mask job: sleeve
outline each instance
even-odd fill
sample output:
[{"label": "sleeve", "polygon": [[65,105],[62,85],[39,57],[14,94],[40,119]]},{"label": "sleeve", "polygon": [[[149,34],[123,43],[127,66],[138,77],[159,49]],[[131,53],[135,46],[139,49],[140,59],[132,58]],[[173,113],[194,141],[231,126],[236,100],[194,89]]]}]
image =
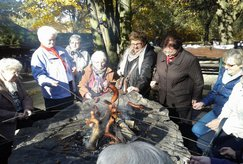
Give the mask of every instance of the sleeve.
[{"label": "sleeve", "polygon": [[39,85],[42,86],[46,85],[48,86],[52,86],[51,83],[56,81],[54,80],[49,77],[48,78],[48,74],[47,72],[45,63],[42,61],[44,61],[43,56],[42,54],[38,55],[36,51],[32,56],[31,60],[31,64],[32,74],[34,78],[35,79],[36,79]]},{"label": "sleeve", "polygon": [[158,67],[157,69],[158,64],[160,61],[160,57],[161,53],[158,53],[158,54],[156,62],[156,66],[155,66],[153,71],[154,71],[153,77],[152,80],[158,82],[159,82],[159,75],[157,71]]},{"label": "sleeve", "polygon": [[235,163],[228,160],[224,159],[212,158],[211,159],[211,164],[233,164]]},{"label": "sleeve", "polygon": [[223,73],[225,71],[221,70],[219,73],[217,80],[213,87],[213,88],[208,94],[205,98],[203,98],[202,102],[207,106],[213,104],[216,96],[217,96],[217,93],[219,88],[222,83],[222,79]]},{"label": "sleeve", "polygon": [[228,118],[233,110],[236,109],[237,101],[236,103],[237,99],[237,90],[239,90],[239,85],[240,85],[239,83],[235,85],[230,96],[229,97],[228,101],[225,103],[219,116],[218,117],[219,119]]},{"label": "sleeve", "polygon": [[89,93],[88,87],[87,87],[90,77],[90,72],[88,70],[90,65],[88,66],[84,69],[84,73],[82,77],[80,82],[79,83],[78,88],[79,86],[79,92],[82,97],[84,97],[84,96],[88,91]]},{"label": "sleeve", "polygon": [[152,78],[153,68],[154,68],[155,58],[156,54],[152,51],[149,51],[148,54],[146,54],[142,64],[141,73],[138,79],[137,87],[136,85],[135,87],[139,88],[140,91],[146,89],[147,86],[149,86],[149,84]]},{"label": "sleeve", "polygon": [[107,71],[106,79],[108,82],[112,82],[114,77],[114,73],[111,68],[108,68],[108,73]]},{"label": "sleeve", "polygon": [[195,57],[192,62],[191,66],[189,70],[189,76],[193,81],[193,88],[192,99],[196,100],[200,100],[201,99],[204,83],[204,82],[202,74],[200,65],[198,59]]},{"label": "sleeve", "polygon": [[[6,119],[13,118],[16,114],[17,112],[5,110],[4,107],[5,106],[0,106],[0,123],[3,121],[8,120]],[[0,94],[0,101],[2,101],[2,100],[4,97],[3,98],[2,94]]]}]

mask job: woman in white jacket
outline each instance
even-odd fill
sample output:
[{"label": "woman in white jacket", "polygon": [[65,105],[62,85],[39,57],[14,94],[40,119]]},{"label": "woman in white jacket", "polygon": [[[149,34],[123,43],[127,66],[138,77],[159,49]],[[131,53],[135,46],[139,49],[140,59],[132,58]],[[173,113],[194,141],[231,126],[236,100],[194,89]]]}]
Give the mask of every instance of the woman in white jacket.
[{"label": "woman in white jacket", "polygon": [[225,118],[227,119],[222,127],[222,130],[220,134],[214,141],[213,147],[212,148],[212,152],[214,157],[222,157],[219,152],[220,148],[225,147],[230,147],[235,150],[238,151],[242,150],[243,146],[243,78],[241,78],[241,81],[235,85],[231,94],[228,101],[225,104],[220,115],[219,114],[218,118],[213,120],[206,125],[213,130],[217,130],[219,126],[220,121]]}]

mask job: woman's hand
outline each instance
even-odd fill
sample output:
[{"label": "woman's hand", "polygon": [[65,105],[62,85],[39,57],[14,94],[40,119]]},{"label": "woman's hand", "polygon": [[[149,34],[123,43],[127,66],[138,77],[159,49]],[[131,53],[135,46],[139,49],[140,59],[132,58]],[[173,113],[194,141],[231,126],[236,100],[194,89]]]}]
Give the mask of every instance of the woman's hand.
[{"label": "woman's hand", "polygon": [[17,118],[21,120],[23,119],[27,119],[30,115],[31,117],[32,112],[30,111],[32,110],[26,109],[23,111],[25,112],[17,113]]},{"label": "woman's hand", "polygon": [[193,109],[197,110],[201,110],[202,108],[205,104],[202,102],[195,102],[197,103],[192,103],[192,105]]},{"label": "woman's hand", "polygon": [[155,88],[157,82],[155,81],[151,81],[150,84],[151,88]]},{"label": "woman's hand", "polygon": [[88,92],[85,94],[85,98],[88,99],[92,99],[92,96],[90,92]]},{"label": "woman's hand", "polygon": [[232,148],[228,147],[223,147],[219,150],[220,154],[221,155],[222,155],[228,158],[231,158],[236,159],[236,153]]},{"label": "woman's hand", "polygon": [[127,88],[127,92],[130,93],[128,92],[134,91],[139,92],[139,89],[136,87],[131,86]]},{"label": "woman's hand", "polygon": [[215,131],[216,131],[220,123],[220,119],[215,119],[213,120],[207,124],[206,125],[207,127]]}]

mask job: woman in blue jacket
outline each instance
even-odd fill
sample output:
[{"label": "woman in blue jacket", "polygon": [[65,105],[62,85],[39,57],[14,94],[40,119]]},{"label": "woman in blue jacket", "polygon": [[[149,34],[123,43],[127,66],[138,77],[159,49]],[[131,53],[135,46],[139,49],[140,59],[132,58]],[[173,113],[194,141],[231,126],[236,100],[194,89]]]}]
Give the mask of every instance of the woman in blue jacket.
[{"label": "woman in blue jacket", "polygon": [[230,95],[235,84],[239,82],[242,75],[243,52],[241,49],[233,49],[226,52],[224,57],[225,65],[220,71],[216,82],[213,88],[208,94],[205,98],[203,98],[201,102],[194,103],[193,105],[193,109],[197,110],[201,110],[204,106],[208,106],[213,104],[213,109],[205,115],[193,126],[192,131],[197,137],[199,137],[205,134],[211,129],[207,127],[207,123],[218,117],[218,116],[221,112],[222,108],[228,99]]},{"label": "woman in blue jacket", "polygon": [[73,104],[73,95],[71,94],[75,85],[74,83],[74,79],[73,75],[75,74],[76,70],[75,64],[72,61],[66,50],[62,47],[56,46],[56,42],[57,32],[53,27],[47,26],[43,26],[38,29],[37,34],[39,40],[41,45],[37,50],[33,53],[31,61],[32,74],[35,79],[41,87],[42,94],[44,99],[46,110],[58,110],[66,108],[68,106]]}]

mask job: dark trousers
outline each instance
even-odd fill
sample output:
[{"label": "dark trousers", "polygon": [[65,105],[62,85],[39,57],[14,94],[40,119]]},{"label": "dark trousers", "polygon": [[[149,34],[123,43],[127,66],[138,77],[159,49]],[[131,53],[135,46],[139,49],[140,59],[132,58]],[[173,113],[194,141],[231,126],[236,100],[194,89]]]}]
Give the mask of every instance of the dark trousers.
[{"label": "dark trousers", "polygon": [[3,164],[8,164],[8,159],[11,154],[13,142],[8,141],[1,137],[0,138],[0,163]]},{"label": "dark trousers", "polygon": [[46,110],[49,114],[50,116],[54,116],[56,113],[65,108],[66,108],[74,103],[74,98],[75,97],[72,96],[68,97],[60,99],[50,99],[44,98],[44,99]]}]

